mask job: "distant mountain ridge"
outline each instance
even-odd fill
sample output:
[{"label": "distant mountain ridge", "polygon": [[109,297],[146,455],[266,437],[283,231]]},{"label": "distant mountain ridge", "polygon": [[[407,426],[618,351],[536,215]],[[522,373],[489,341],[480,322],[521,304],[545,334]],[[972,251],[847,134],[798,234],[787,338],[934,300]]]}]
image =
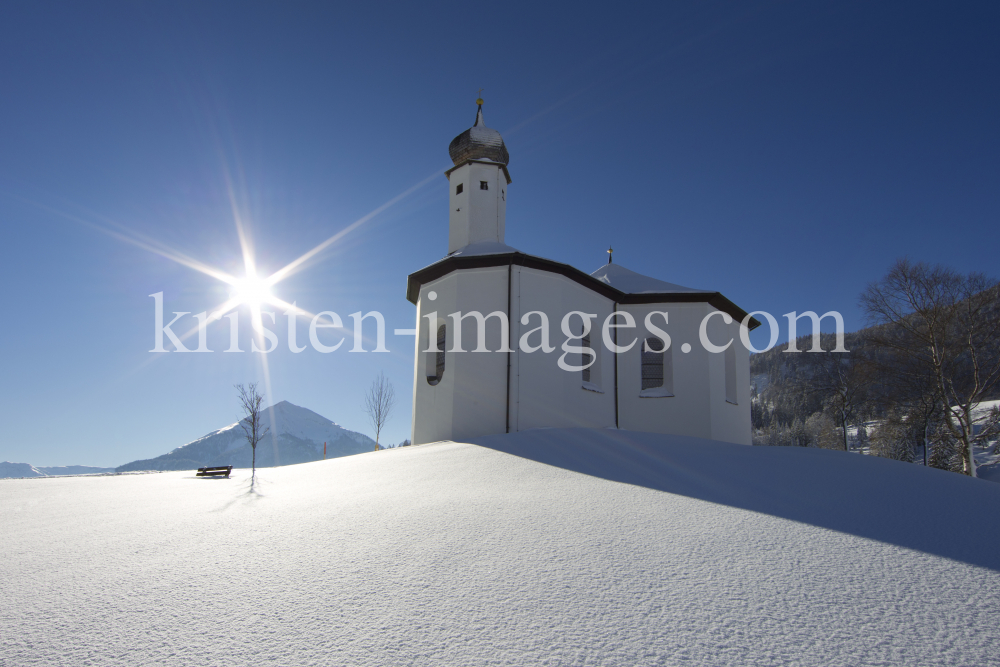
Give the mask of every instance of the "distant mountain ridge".
[{"label": "distant mountain ridge", "polygon": [[97,474],[113,472],[115,468],[107,468],[77,465],[67,466],[33,466],[27,463],[4,462],[0,462],[0,478],[15,478]]},{"label": "distant mountain ridge", "polygon": [[[323,458],[323,443],[327,442],[327,459],[375,450],[375,441],[363,434],[347,430],[317,413],[284,400],[264,410],[263,424],[272,430],[257,447],[257,467],[268,467],[315,461]],[[158,457],[130,462],[116,468],[117,472],[144,470],[184,470],[207,466],[233,465],[238,468],[251,467],[252,451],[238,422],[217,430]]]}]

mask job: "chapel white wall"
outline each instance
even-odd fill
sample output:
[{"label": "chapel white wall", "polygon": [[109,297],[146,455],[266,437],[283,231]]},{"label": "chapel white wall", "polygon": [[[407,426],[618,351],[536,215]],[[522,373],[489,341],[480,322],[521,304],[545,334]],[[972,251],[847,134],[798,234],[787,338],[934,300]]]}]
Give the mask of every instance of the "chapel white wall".
[{"label": "chapel white wall", "polygon": [[739,332],[741,325],[734,317],[728,325],[720,314],[710,318],[706,332],[710,341],[715,345],[724,346],[728,340],[735,351],[736,359],[736,389],[737,401],[735,405],[726,401],[725,370],[725,353],[709,353],[710,374],[713,379],[710,401],[712,430],[709,437],[714,440],[752,445],[752,433],[750,405],[749,351],[742,344]]},{"label": "chapel white wall", "polygon": [[[614,307],[615,302],[561,275],[514,265],[510,269],[510,346],[515,350],[510,356],[510,382],[508,391],[508,353],[497,353],[501,342],[497,317],[487,321],[487,353],[454,352],[454,328],[450,313],[478,310],[484,315],[507,310],[508,266],[459,270],[421,287],[417,308],[418,328],[412,429],[414,444],[447,439],[459,440],[507,431],[509,399],[509,431],[551,427],[613,427],[615,423],[615,355],[602,344],[602,324]],[[619,346],[635,340],[634,348],[618,356],[618,425],[623,429],[693,436],[750,445],[749,354],[740,342],[738,321],[726,326],[720,314],[709,318],[707,332],[711,341],[720,346],[731,339],[736,351],[737,405],[726,402],[724,353],[709,353],[699,342],[699,325],[715,308],[705,303],[618,305],[619,310],[633,314],[636,329],[618,328]],[[674,397],[641,397],[641,343],[647,335],[643,320],[650,311],[668,311],[668,323],[655,315],[653,322],[671,336]],[[600,357],[591,370],[591,382],[599,392],[584,390],[581,371],[565,372],[557,366],[565,337],[560,327],[563,315],[574,310],[597,314],[592,320],[591,345]],[[427,371],[434,372],[435,355],[427,352],[430,333],[426,315],[435,310],[447,325],[445,372],[439,385],[427,384]],[[533,310],[548,314],[552,353],[519,351],[520,336],[540,324],[536,315],[524,326],[520,317]],[[468,318],[463,324],[463,348],[469,351],[476,347],[476,323]],[[528,342],[536,346],[541,339],[535,333]],[[580,320],[573,317],[573,331],[577,334]],[[434,302],[426,297],[432,290],[439,295]],[[690,352],[682,353],[684,342],[692,344]]]},{"label": "chapel white wall", "polygon": [[[462,322],[462,345],[464,353],[454,352],[455,326],[450,314],[480,311],[484,316],[494,311],[507,312],[507,266],[455,272],[422,286],[418,301],[418,344],[415,363],[414,399],[412,422],[413,443],[418,444],[446,439],[459,440],[506,431],[507,354],[497,352],[501,343],[500,325],[497,318],[488,319],[486,326],[486,347],[492,352],[473,352],[477,345],[477,323],[471,317]],[[432,376],[435,370],[435,352],[425,352],[436,342],[436,328],[431,332],[427,315],[437,311],[438,325],[446,324],[445,371],[437,386],[427,383],[428,370]],[[437,293],[437,299],[432,301],[427,297],[432,291]]]},{"label": "chapel white wall", "polygon": [[[637,328],[633,330],[622,328],[618,329],[619,345],[626,345],[629,341],[636,340],[635,347],[619,356],[619,425],[622,429],[710,438],[712,430],[712,412],[710,407],[712,378],[709,367],[708,352],[699,344],[698,333],[701,320],[713,308],[703,303],[671,303],[665,304],[620,305],[619,310],[633,314]],[[653,315],[652,323],[667,332],[671,339],[668,353],[672,355],[674,396],[641,397],[641,348],[644,338],[653,335],[645,329],[646,314],[654,312],[668,312],[668,320],[666,324],[660,315]],[[690,352],[682,353],[683,343],[691,344]]]},{"label": "chapel white wall", "polygon": [[[613,308],[612,301],[559,274],[514,265],[512,269],[512,345],[517,346],[521,336],[539,325],[539,318],[533,315],[527,325],[521,325],[521,316],[532,311],[540,311],[548,314],[550,329],[549,343],[556,349],[548,355],[541,351],[528,354],[519,350],[513,355],[511,385],[511,431],[548,427],[613,427],[615,423],[614,402],[614,356],[601,342],[601,325]],[[598,360],[591,369],[591,382],[600,392],[584,389],[581,371],[568,372],[559,368],[558,361],[563,352],[561,347],[566,337],[561,330],[561,321],[565,314],[575,310],[598,315],[591,322],[591,347],[598,353]],[[572,324],[574,334],[579,333],[580,319],[574,316]],[[536,333],[528,340],[533,346],[541,341]],[[577,357],[573,365],[581,363]]]}]

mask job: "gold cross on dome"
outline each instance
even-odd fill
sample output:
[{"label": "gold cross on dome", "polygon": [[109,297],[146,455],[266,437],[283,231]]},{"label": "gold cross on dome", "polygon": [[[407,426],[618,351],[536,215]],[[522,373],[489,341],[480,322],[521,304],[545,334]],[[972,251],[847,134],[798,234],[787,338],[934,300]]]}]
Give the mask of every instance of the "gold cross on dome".
[{"label": "gold cross on dome", "polygon": [[613,249],[609,244],[609,250],[608,248],[607,252],[609,255],[608,264],[612,264],[612,259]]},{"label": "gold cross on dome", "polygon": [[476,101],[478,105],[482,105],[484,103],[481,94],[484,89],[480,88],[478,91],[477,99]]}]

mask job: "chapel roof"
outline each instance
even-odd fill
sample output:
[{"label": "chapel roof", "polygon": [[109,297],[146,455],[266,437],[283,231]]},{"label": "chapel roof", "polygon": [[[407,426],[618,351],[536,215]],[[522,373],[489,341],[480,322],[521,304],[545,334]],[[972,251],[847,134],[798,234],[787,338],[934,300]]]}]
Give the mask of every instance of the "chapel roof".
[{"label": "chapel roof", "polygon": [[[719,292],[693,289],[647,277],[615,264],[608,264],[590,274],[563,263],[527,254],[503,243],[493,242],[481,242],[468,245],[409,275],[407,283],[407,299],[412,303],[417,303],[421,286],[458,270],[516,265],[560,274],[579,284],[619,303],[631,304],[654,303],[683,303],[704,302],[740,321],[748,314]],[[752,317],[748,324],[751,330],[761,324]]]}]

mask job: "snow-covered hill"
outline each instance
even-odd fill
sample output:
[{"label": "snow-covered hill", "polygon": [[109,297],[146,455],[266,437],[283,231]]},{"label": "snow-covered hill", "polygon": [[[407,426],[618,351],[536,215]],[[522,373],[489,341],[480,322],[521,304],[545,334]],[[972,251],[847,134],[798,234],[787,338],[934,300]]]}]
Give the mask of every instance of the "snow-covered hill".
[{"label": "snow-covered hill", "polygon": [[[257,446],[257,467],[278,466],[320,460],[323,456],[323,443],[327,442],[327,457],[332,458],[374,450],[376,442],[367,436],[346,429],[310,410],[282,401],[264,411],[264,425],[271,429],[271,433]],[[133,461],[117,468],[119,472],[139,470],[187,470],[205,466],[231,465],[242,468],[251,466],[252,452],[238,423],[233,423],[154,459]]]},{"label": "snow-covered hill", "polygon": [[27,463],[6,462],[0,462],[0,478],[35,477],[98,474],[113,472],[115,468],[106,468],[76,465],[66,466],[51,466],[47,467],[33,466]]},{"label": "snow-covered hill", "polygon": [[189,471],[153,475],[1,481],[0,503],[0,663],[23,666],[100,664],[307,665],[713,665],[995,665],[995,630],[1000,623],[1000,533],[988,527],[1000,512],[1000,485],[888,460],[815,449],[749,447],[652,434],[550,429],[481,439],[478,444],[433,444],[263,470],[257,492],[248,492],[249,471],[235,471],[233,479],[198,479]]},{"label": "snow-covered hill", "polygon": [[0,463],[0,478],[9,478],[32,477],[45,476],[42,472],[33,466],[27,463],[18,463],[5,461]]}]

